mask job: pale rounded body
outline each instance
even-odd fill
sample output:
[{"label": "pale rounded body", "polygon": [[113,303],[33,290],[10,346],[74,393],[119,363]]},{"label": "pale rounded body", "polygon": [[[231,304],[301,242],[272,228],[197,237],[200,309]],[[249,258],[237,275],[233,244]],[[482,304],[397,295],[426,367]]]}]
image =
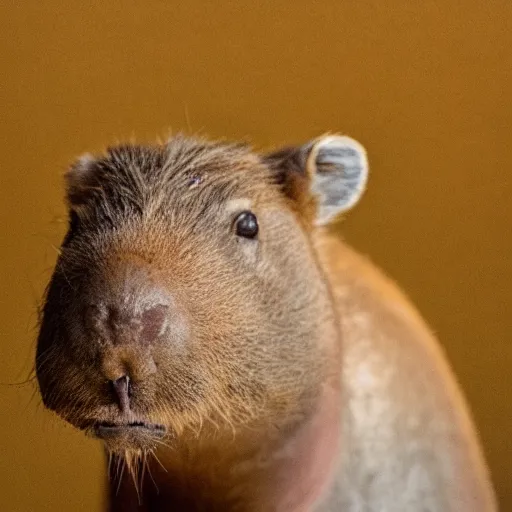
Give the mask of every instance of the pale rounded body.
[{"label": "pale rounded body", "polygon": [[464,512],[496,510],[496,504],[486,465],[464,400],[437,341],[415,309],[397,287],[370,262],[333,236],[317,236],[318,253],[332,287],[342,328],[343,350],[342,386],[343,392],[342,427],[338,465],[331,487],[314,511],[364,511],[395,512],[399,511]]}]

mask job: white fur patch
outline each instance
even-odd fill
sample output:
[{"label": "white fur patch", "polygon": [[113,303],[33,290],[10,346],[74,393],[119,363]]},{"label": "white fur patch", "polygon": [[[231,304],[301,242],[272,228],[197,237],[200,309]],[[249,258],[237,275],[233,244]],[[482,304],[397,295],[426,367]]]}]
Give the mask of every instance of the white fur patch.
[{"label": "white fur patch", "polygon": [[250,210],[251,204],[251,200],[247,198],[236,198],[238,199],[233,199],[226,202],[225,209],[227,213],[240,212],[246,210]]}]

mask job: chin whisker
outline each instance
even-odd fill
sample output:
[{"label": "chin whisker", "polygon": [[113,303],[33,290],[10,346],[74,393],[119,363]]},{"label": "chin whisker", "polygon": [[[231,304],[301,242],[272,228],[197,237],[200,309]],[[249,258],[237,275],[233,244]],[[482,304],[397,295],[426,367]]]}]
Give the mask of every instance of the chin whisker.
[{"label": "chin whisker", "polygon": [[[152,481],[157,492],[158,495],[159,493],[159,489],[157,484],[152,474],[151,469],[149,462],[147,464],[148,475],[149,474]],[[156,456],[153,450],[149,450],[149,454],[152,455],[163,468],[167,473],[167,471],[165,468]]]},{"label": "chin whisker", "polygon": [[[123,476],[126,463],[125,458],[121,456],[119,458],[121,469],[120,468],[120,473],[118,477],[118,482],[116,490],[116,495],[118,495],[120,489]],[[118,468],[119,470],[119,466],[118,464]]]},{"label": "chin whisker", "polygon": [[[156,454],[154,450],[150,450],[150,452],[149,452],[160,466],[166,473],[168,472],[167,470],[160,460]],[[149,469],[149,466],[148,467]]]}]

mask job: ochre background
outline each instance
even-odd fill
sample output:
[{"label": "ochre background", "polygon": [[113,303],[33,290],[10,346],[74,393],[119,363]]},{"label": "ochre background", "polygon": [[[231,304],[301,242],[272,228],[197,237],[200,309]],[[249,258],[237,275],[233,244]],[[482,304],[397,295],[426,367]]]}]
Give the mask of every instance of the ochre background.
[{"label": "ochre background", "polygon": [[[472,406],[504,511],[512,509],[512,307],[511,121],[510,74],[512,67],[511,0],[369,1],[178,2],[157,0],[141,2],[2,1],[0,5],[0,262],[0,381],[13,383],[25,379],[32,365],[38,306],[64,230],[61,176],[69,161],[78,154],[130,137],[148,141],[173,129],[252,141],[259,148],[304,141],[327,130],[348,133],[366,144],[373,172],[362,205],[349,215],[341,228],[347,239],[373,259],[400,282],[438,334]],[[102,457],[100,446],[44,412],[33,386],[0,386],[0,510],[5,511],[97,511],[102,501]]]}]

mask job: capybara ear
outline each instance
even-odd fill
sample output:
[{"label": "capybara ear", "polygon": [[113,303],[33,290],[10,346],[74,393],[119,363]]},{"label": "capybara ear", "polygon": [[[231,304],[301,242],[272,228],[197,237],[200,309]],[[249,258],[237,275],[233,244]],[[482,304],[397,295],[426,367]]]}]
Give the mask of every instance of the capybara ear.
[{"label": "capybara ear", "polygon": [[346,136],[328,134],[320,137],[302,146],[285,148],[264,156],[264,160],[277,174],[278,181],[282,183],[286,194],[304,205],[308,204],[303,194],[314,197],[316,204],[314,219],[315,225],[324,225],[329,223],[338,215],[352,208],[360,199],[365,189],[368,175],[368,163],[365,148],[355,140]]},{"label": "capybara ear", "polygon": [[368,163],[365,148],[351,137],[336,135],[328,135],[319,138],[313,142],[306,163],[306,171],[311,181],[311,191],[317,198],[318,203],[316,218],[316,225],[325,225],[332,221],[337,215],[350,209],[359,201],[366,187],[368,172]]},{"label": "capybara ear", "polygon": [[68,206],[72,209],[78,208],[85,203],[87,194],[93,184],[96,165],[97,161],[93,155],[89,154],[84,154],[75,161],[65,175],[66,187]]}]

